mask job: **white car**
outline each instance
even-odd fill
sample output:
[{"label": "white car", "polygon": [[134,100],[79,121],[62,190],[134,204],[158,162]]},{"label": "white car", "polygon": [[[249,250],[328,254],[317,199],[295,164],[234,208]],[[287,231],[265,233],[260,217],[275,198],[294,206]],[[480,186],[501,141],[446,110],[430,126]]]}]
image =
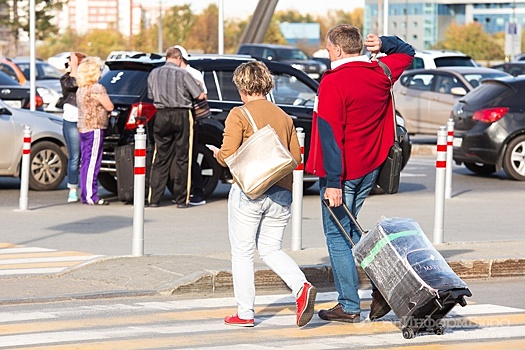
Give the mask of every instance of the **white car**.
[{"label": "white car", "polygon": [[406,70],[415,69],[431,69],[441,67],[461,66],[466,67],[479,67],[479,65],[470,57],[458,51],[442,50],[426,50],[422,51],[416,51],[414,58],[411,64]]},{"label": "white car", "polygon": [[26,124],[30,126],[32,131],[31,140],[29,188],[33,190],[53,190],[60,186],[65,177],[67,169],[67,152],[64,138],[62,134],[62,119],[52,114],[8,107],[4,102],[0,101],[0,150],[0,176],[20,177],[24,130]]},{"label": "white car", "polygon": [[47,62],[56,68],[62,71],[66,70],[65,69],[65,65],[68,61],[68,57],[70,56],[71,52],[62,52],[58,54],[48,58]]}]

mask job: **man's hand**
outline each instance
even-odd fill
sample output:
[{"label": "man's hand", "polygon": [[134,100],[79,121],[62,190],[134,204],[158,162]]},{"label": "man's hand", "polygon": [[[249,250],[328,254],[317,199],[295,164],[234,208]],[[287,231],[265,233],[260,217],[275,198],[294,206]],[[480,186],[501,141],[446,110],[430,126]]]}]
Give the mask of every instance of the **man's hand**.
[{"label": "man's hand", "polygon": [[381,48],[382,44],[381,40],[379,36],[375,34],[368,34],[365,41],[365,45],[368,51],[369,51],[373,54],[375,54],[379,53]]},{"label": "man's hand", "polygon": [[337,207],[341,205],[342,205],[342,190],[337,188],[327,188],[324,194],[324,198],[329,200],[329,203],[330,207]]}]

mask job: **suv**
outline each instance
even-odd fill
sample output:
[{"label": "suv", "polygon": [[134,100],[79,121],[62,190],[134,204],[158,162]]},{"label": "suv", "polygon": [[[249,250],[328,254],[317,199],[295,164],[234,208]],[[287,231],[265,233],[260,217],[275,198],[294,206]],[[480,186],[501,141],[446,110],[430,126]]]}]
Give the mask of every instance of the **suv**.
[{"label": "suv", "polygon": [[416,51],[414,58],[411,64],[406,70],[415,69],[431,69],[440,67],[459,66],[464,66],[477,67],[478,65],[472,58],[458,51],[440,50],[427,50],[423,51]]},{"label": "suv", "polygon": [[251,56],[258,59],[262,59],[286,63],[299,70],[303,71],[308,74],[311,78],[319,81],[323,73],[327,70],[327,66],[323,63],[315,60],[309,59],[305,53],[296,47],[283,45],[269,44],[242,44],[237,53]]},{"label": "suv", "polygon": [[[139,118],[147,119],[146,131],[152,144],[152,124],[156,110],[151,101],[147,96],[147,78],[151,70],[164,64],[164,58],[154,54],[144,55],[140,57],[112,61],[107,63],[109,70],[102,76],[100,83],[105,86],[111,99],[115,106],[104,141],[104,152],[99,179],[101,185],[110,192],[117,193],[115,147],[132,143]],[[243,104],[232,79],[234,71],[240,64],[255,59],[245,56],[229,55],[194,55],[189,57],[189,65],[203,73],[208,92],[208,102],[212,115],[208,118],[199,119],[200,124],[197,150],[204,180],[204,193],[206,197],[213,192],[219,182],[231,182],[232,178],[229,170],[219,165],[211,152],[205,145],[210,144],[220,147],[222,143],[224,122],[232,108]],[[294,121],[295,126],[303,128],[305,135],[305,161],[309,150],[313,111],[318,83],[303,72],[281,63],[263,60],[274,76],[275,87],[267,97],[286,112]],[[304,180],[304,188],[308,188],[317,181],[317,177],[305,173]],[[403,145],[405,151],[407,163],[410,151],[410,142],[407,138]]]}]

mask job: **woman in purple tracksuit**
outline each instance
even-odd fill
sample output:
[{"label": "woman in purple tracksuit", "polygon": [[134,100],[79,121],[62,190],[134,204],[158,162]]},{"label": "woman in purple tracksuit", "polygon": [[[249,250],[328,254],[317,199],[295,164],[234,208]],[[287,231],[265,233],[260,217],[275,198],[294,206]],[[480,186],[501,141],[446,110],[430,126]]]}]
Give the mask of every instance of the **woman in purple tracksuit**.
[{"label": "woman in purple tracksuit", "polygon": [[80,135],[81,155],[81,169],[80,173],[81,201],[86,204],[93,205],[107,205],[110,203],[103,199],[99,198],[97,192],[98,188],[97,179],[101,165],[103,146],[104,129],[106,128],[109,118],[109,111],[113,110],[114,106],[110,99],[104,86],[98,83],[101,73],[101,63],[99,59],[95,57],[88,57],[82,61],[78,68],[77,75],[77,83],[78,87],[77,94],[78,120],[78,127]]}]

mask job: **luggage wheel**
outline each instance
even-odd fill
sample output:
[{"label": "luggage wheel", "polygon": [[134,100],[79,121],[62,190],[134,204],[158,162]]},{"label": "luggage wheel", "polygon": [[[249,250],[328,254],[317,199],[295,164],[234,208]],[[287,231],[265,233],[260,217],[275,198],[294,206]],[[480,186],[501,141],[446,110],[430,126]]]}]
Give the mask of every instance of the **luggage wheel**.
[{"label": "luggage wheel", "polygon": [[402,334],[405,339],[411,339],[415,337],[416,335],[415,331],[412,328],[406,327],[402,329]]},{"label": "luggage wheel", "polygon": [[465,307],[467,304],[467,302],[464,297],[461,297],[459,301],[459,304],[463,307]]},{"label": "luggage wheel", "polygon": [[445,327],[443,325],[439,324],[438,325],[434,330],[434,333],[437,335],[443,335],[445,332]]}]

